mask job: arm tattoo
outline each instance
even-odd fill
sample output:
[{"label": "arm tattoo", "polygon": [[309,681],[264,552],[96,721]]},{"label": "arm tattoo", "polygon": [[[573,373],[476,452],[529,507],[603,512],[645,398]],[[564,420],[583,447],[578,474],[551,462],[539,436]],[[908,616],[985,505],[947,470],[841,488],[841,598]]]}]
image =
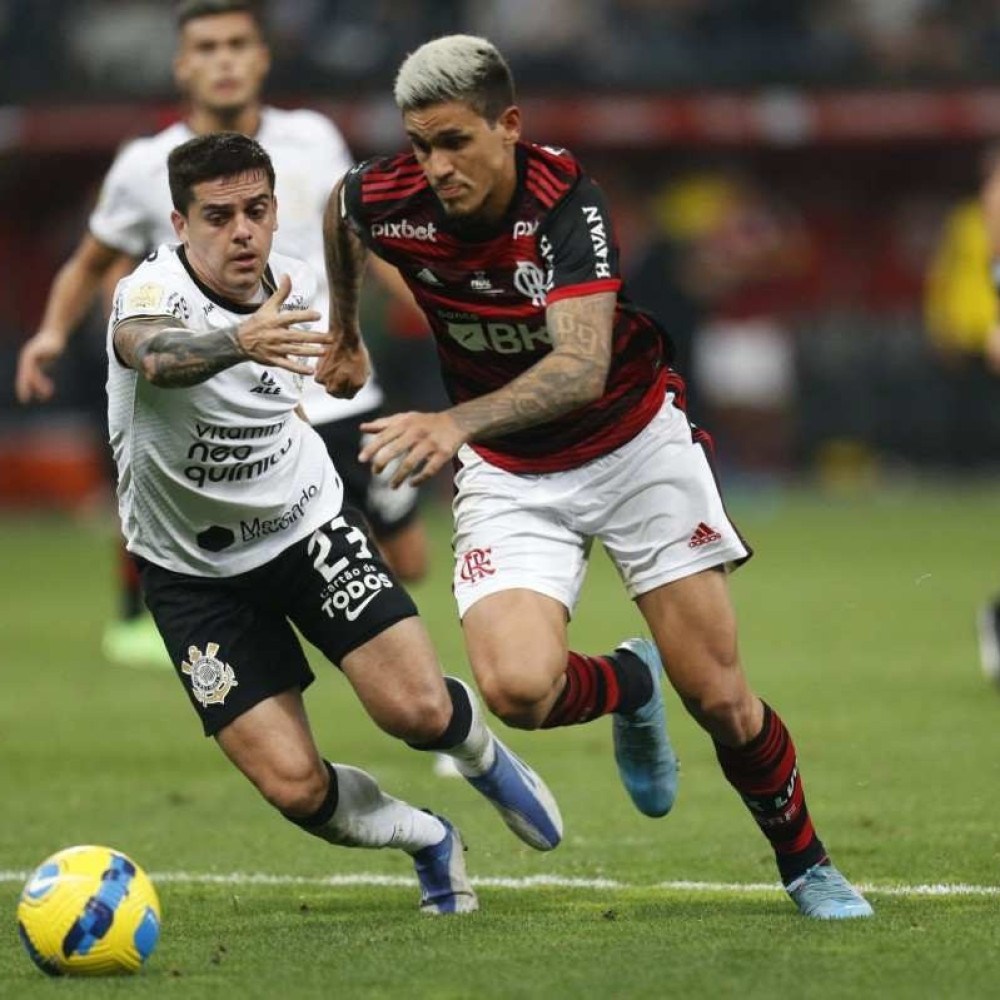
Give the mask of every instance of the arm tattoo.
[{"label": "arm tattoo", "polygon": [[120,359],[153,384],[165,388],[180,388],[198,384],[248,358],[238,339],[238,325],[201,333],[179,326],[172,317],[158,317],[151,320],[139,319],[125,321],[114,331],[114,345]]},{"label": "arm tattoo", "polygon": [[350,348],[358,344],[360,290],[367,250],[363,243],[350,229],[344,215],[344,204],[345,190],[343,180],[333,191],[328,201],[323,222],[325,260],[330,290],[330,312],[342,331],[344,344]]},{"label": "arm tattoo", "polygon": [[553,351],[505,386],[491,393],[456,406],[450,412],[469,440],[488,439],[546,422],[599,398],[604,391],[610,362],[613,321],[616,297],[614,293],[601,293],[583,297],[562,300],[547,307],[546,321],[553,344]]}]

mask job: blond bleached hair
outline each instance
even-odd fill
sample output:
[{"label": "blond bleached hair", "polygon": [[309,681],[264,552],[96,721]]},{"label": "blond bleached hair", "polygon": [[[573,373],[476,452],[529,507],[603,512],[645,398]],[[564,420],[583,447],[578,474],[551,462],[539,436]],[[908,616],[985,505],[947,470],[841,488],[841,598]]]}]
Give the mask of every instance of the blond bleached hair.
[{"label": "blond bleached hair", "polygon": [[484,37],[456,34],[441,37],[426,43],[409,55],[401,65],[395,80],[394,95],[398,107],[404,112],[421,109],[437,104],[455,101],[464,102],[488,121],[495,121],[515,100],[513,79],[509,67],[496,47]]}]

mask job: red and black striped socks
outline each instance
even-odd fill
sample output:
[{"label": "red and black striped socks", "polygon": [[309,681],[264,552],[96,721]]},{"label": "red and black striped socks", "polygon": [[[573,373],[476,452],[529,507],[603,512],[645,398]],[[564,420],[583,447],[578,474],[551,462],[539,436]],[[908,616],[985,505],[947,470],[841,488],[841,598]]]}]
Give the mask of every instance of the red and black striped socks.
[{"label": "red and black striped socks", "polygon": [[726,778],[742,797],[755,821],[774,848],[781,878],[787,885],[810,867],[825,860],[826,852],[814,829],[808,810],[798,770],[795,747],[790,735],[777,713],[764,703],[764,720],[761,732],[742,747],[732,748],[715,743],[716,753]]},{"label": "red and black striped socks", "polygon": [[626,714],[633,712],[650,700],[653,690],[648,668],[638,656],[623,648],[605,656],[591,656],[569,651],[565,686],[540,728],[552,728],[585,723],[604,715],[615,712]]}]

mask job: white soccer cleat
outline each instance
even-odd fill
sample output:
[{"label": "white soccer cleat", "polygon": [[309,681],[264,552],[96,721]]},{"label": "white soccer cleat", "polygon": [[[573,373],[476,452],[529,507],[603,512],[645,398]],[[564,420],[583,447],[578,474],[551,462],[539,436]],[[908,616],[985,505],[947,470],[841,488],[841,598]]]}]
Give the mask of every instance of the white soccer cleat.
[{"label": "white soccer cleat", "polygon": [[494,735],[495,759],[489,771],[479,776],[466,776],[466,780],[490,801],[500,814],[507,826],[524,842],[538,851],[552,850],[560,843],[563,833],[563,822],[558,806],[552,794],[540,777]]}]

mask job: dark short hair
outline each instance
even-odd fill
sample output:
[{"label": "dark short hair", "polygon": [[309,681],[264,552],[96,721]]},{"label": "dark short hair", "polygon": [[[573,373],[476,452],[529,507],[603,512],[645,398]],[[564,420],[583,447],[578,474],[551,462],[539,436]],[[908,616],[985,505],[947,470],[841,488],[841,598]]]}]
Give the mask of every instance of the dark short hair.
[{"label": "dark short hair", "polygon": [[244,13],[251,16],[262,34],[264,33],[263,15],[259,4],[250,0],[182,0],[176,6],[176,18],[178,29],[183,29],[188,22],[204,17],[215,16],[233,13]]},{"label": "dark short hair", "polygon": [[168,156],[168,177],[173,207],[185,216],[193,198],[193,186],[204,181],[233,176],[252,170],[263,170],[267,176],[272,193],[275,185],[275,172],[269,155],[257,141],[241,133],[233,132],[217,132],[195,137],[174,148]]}]

